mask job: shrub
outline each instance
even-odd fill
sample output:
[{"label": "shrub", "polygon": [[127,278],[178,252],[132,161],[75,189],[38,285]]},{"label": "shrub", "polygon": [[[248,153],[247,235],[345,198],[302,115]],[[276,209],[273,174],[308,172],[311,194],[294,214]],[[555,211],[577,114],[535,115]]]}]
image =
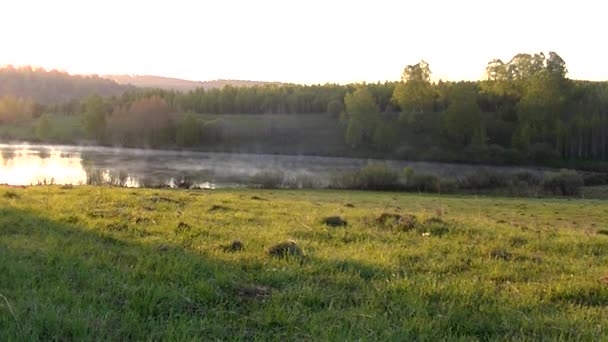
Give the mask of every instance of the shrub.
[{"label": "shrub", "polygon": [[379,163],[371,163],[356,171],[345,171],[332,174],[330,178],[330,187],[334,188],[349,189],[374,190],[394,190],[401,189],[402,185],[399,180],[399,174],[391,168],[385,164]]},{"label": "shrub", "polygon": [[342,171],[340,172],[335,172],[330,175],[330,183],[329,188],[347,189],[355,189],[359,187],[358,172],[356,171]]},{"label": "shrub", "polygon": [[361,169],[358,174],[360,189],[383,190],[391,190],[400,188],[399,178],[399,174],[385,164],[377,163],[370,163]]},{"label": "shrub", "polygon": [[585,174],[583,177],[585,187],[586,186],[590,186],[607,185],[608,183],[608,174],[601,173],[592,173],[588,174]]},{"label": "shrub", "polygon": [[583,177],[573,170],[567,170],[563,169],[558,173],[547,173],[543,179],[542,186],[544,190],[553,194],[566,196],[579,194],[580,189],[583,185]]},{"label": "shrub", "polygon": [[439,190],[440,182],[437,176],[431,174],[419,173],[413,173],[407,178],[405,188],[411,191],[430,192],[434,192]]},{"label": "shrub", "polygon": [[327,113],[331,115],[333,117],[338,118],[340,114],[344,109],[344,105],[342,101],[338,100],[333,100],[328,103],[327,108]]},{"label": "shrub", "polygon": [[275,189],[280,187],[283,183],[284,176],[282,172],[276,171],[264,171],[257,173],[250,178],[250,183],[255,186],[262,188],[271,189]]},{"label": "shrub", "polygon": [[294,176],[283,179],[283,186],[287,188],[294,189],[313,189],[322,187],[321,182],[312,176],[303,174],[299,174]]},{"label": "shrub", "polygon": [[484,169],[479,169],[474,172],[466,176],[461,182],[461,187],[464,188],[477,190],[488,189],[494,189],[509,186],[509,176],[505,174],[499,173],[495,171]]},{"label": "shrub", "polygon": [[445,179],[445,178],[439,180],[439,187],[438,191],[442,193],[453,193],[457,191],[460,188],[458,182],[452,179]]},{"label": "shrub", "polygon": [[535,186],[539,185],[542,181],[542,177],[538,175],[531,172],[526,171],[522,171],[515,174],[514,177],[521,185],[521,181],[522,182],[530,186]]}]

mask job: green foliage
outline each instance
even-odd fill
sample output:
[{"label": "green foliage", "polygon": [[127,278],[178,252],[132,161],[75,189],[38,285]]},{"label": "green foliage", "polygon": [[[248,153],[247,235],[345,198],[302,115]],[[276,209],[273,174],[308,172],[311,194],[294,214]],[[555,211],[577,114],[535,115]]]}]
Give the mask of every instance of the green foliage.
[{"label": "green foliage", "polygon": [[157,147],[166,146],[170,146],[175,143],[175,131],[174,122],[171,117],[171,109],[165,100],[158,96],[152,96],[152,97],[141,99],[134,102],[129,106],[116,109],[112,114],[108,124],[111,135],[110,139],[115,142],[129,146]]},{"label": "green foliage", "polygon": [[337,172],[333,174],[329,183],[329,188],[348,189],[371,190],[398,190],[402,189],[402,185],[399,173],[385,163],[371,162],[365,166],[358,170]]},{"label": "green foliage", "polygon": [[195,114],[191,113],[186,113],[188,114],[183,115],[179,124],[176,131],[176,141],[178,146],[187,147],[191,147],[197,145],[201,140],[201,126]]},{"label": "green foliage", "polygon": [[506,187],[511,184],[511,177],[508,175],[494,171],[486,169],[479,169],[472,173],[467,175],[460,183],[460,187],[466,189],[480,190],[487,189],[494,189]]},{"label": "green foliage", "polygon": [[465,83],[457,83],[452,88],[452,92],[450,96],[450,103],[444,114],[443,121],[447,135],[457,143],[466,146],[474,142],[477,136],[477,145],[484,145],[484,139],[485,125],[480,108],[477,104],[477,90],[475,84]]},{"label": "green foliage", "polygon": [[440,179],[436,176],[432,174],[412,172],[413,173],[406,174],[406,178],[405,189],[409,191],[426,192],[439,192],[441,188],[441,183]]},{"label": "green foliage", "polygon": [[342,101],[338,100],[333,100],[328,103],[327,108],[327,113],[336,118],[341,114],[344,109],[344,105]]},{"label": "green foliage", "polygon": [[345,110],[348,120],[346,134],[346,143],[354,148],[358,147],[366,140],[371,139],[379,119],[378,114],[379,110],[375,100],[369,90],[364,86],[360,86],[357,90],[352,93],[348,93],[344,98]]},{"label": "green foliage", "polygon": [[[112,88],[116,84],[103,82],[94,77],[86,78],[28,68],[0,68],[0,78],[8,81],[0,91],[0,139],[37,140],[37,118],[47,113],[54,130],[45,140],[60,143],[81,141],[85,137],[99,144],[171,148],[180,146],[213,151],[331,155],[383,158],[394,158],[500,164],[531,163],[550,166],[581,165],[593,169],[605,168],[601,161],[608,159],[608,83],[568,80],[565,61],[555,52],[548,53],[518,54],[506,63],[496,59],[489,62],[486,69],[487,79],[479,82],[430,82],[430,67],[425,61],[405,67],[401,82],[348,85],[325,84],[321,85],[267,84],[250,87],[228,85],[218,89],[197,89],[187,93],[156,89]],[[63,127],[71,116],[83,118],[80,126]],[[56,88],[68,93],[64,97],[47,85],[65,82]],[[201,133],[197,135],[193,123],[194,115],[199,122]],[[38,93],[48,87],[51,97]],[[90,96],[95,93],[116,96],[106,97]],[[342,127],[333,119],[339,113]]]},{"label": "green foliage", "polygon": [[43,114],[38,120],[36,127],[36,135],[38,139],[45,141],[49,139],[53,134],[53,127],[50,119],[48,114]]},{"label": "green foliage", "polygon": [[84,104],[85,111],[83,115],[83,124],[85,131],[89,137],[102,141],[105,135],[106,129],[106,111],[102,97],[95,95],[87,98]]},{"label": "green foliage", "polygon": [[360,184],[359,189],[379,190],[392,190],[400,188],[399,173],[384,163],[369,163],[359,171],[358,176]]},{"label": "green foliage", "polygon": [[409,123],[413,122],[418,114],[425,112],[432,111],[435,97],[435,93],[430,82],[430,76],[431,72],[428,63],[423,61],[414,65],[408,65],[404,70],[402,77],[402,81],[396,87],[393,96],[393,100],[398,104],[402,111],[402,121]]},{"label": "green foliage", "polygon": [[250,177],[249,183],[254,187],[257,187],[265,189],[275,189],[279,188],[283,186],[285,181],[285,176],[282,172],[278,171],[261,171]]},{"label": "green foliage", "polygon": [[[26,121],[32,119],[33,111],[33,103],[29,100],[24,99],[20,98],[10,95],[6,96],[0,97],[0,124],[14,123]],[[2,78],[0,72],[0,80]]]},{"label": "green foliage", "polygon": [[375,148],[382,151],[391,151],[395,146],[398,140],[398,133],[397,128],[389,123],[383,122],[379,122],[374,131],[372,139],[372,143]]},{"label": "green foliage", "polygon": [[53,104],[66,103],[73,101],[77,103],[81,99],[96,94],[103,96],[117,96],[135,87],[124,85],[120,85],[113,81],[96,76],[88,76],[70,75],[66,73],[55,70],[47,71],[41,68],[34,69],[29,66],[16,68],[9,66],[0,69],[0,79],[3,80],[0,90],[0,97],[5,96],[25,97],[30,99],[37,104],[49,105]]},{"label": "green foliage", "polygon": [[542,185],[545,190],[546,191],[556,195],[561,195],[565,196],[578,195],[582,186],[584,185],[583,177],[573,170],[562,169],[559,173],[547,173],[543,180]]}]

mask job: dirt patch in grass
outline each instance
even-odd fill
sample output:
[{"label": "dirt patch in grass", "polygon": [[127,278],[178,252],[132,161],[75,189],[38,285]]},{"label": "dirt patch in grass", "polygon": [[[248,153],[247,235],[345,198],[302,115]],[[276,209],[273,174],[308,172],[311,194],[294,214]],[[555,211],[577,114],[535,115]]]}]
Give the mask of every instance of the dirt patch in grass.
[{"label": "dirt patch in grass", "polygon": [[513,255],[509,252],[503,249],[495,249],[490,252],[490,257],[493,259],[498,260],[502,260],[507,261],[511,259]]},{"label": "dirt patch in grass", "polygon": [[4,198],[11,199],[19,199],[21,196],[17,193],[11,190],[7,190],[3,195]]},{"label": "dirt patch in grass", "polygon": [[255,195],[251,197],[252,200],[267,201],[267,199],[262,198],[256,195]]},{"label": "dirt patch in grass", "polygon": [[153,196],[149,198],[152,202],[156,203],[163,202],[168,203],[172,203],[176,204],[181,203],[177,200],[175,200],[168,197],[158,196]]},{"label": "dirt patch in grass", "polygon": [[599,285],[595,286],[589,286],[574,288],[568,288],[557,291],[551,295],[551,300],[554,302],[565,302],[580,306],[601,307],[608,305],[608,288],[604,286]]},{"label": "dirt patch in grass", "polygon": [[514,247],[519,247],[523,246],[527,244],[527,239],[526,239],[522,237],[511,237],[509,241],[511,246]]},{"label": "dirt patch in grass", "polygon": [[129,229],[128,225],[127,225],[123,223],[113,223],[106,225],[105,229],[108,231],[113,232],[127,232]]},{"label": "dirt patch in grass", "polygon": [[427,219],[423,222],[426,224],[443,224],[444,222],[441,218],[437,217],[432,217]]},{"label": "dirt patch in grass", "polygon": [[89,217],[94,218],[111,218],[119,216],[119,212],[117,210],[111,209],[93,209],[95,210],[90,210],[87,214]]},{"label": "dirt patch in grass", "polygon": [[207,211],[211,212],[220,211],[228,211],[232,209],[230,208],[225,206],[219,205],[214,205]]},{"label": "dirt patch in grass", "polygon": [[386,228],[394,229],[402,231],[407,231],[415,228],[418,223],[417,217],[413,215],[402,215],[394,213],[381,213],[374,221],[375,225]]},{"label": "dirt patch in grass", "polygon": [[191,226],[188,224],[184,222],[179,222],[175,231],[177,233],[183,233],[187,232],[191,230]]},{"label": "dirt patch in grass", "polygon": [[273,246],[268,249],[267,253],[271,256],[279,258],[292,257],[299,257],[303,256],[302,250],[293,240],[289,240],[280,243]]},{"label": "dirt patch in grass", "polygon": [[231,253],[242,251],[244,248],[244,244],[239,240],[235,240],[230,243],[231,244],[223,245],[221,247],[224,252]]},{"label": "dirt patch in grass", "polygon": [[160,252],[166,252],[170,250],[171,249],[169,245],[163,244],[159,246],[158,245],[157,250]]},{"label": "dirt patch in grass", "polygon": [[391,223],[391,224],[401,219],[402,217],[401,215],[393,213],[383,213],[375,219],[377,223],[383,225],[387,225],[385,224]]},{"label": "dirt patch in grass", "polygon": [[271,288],[263,286],[238,286],[234,288],[234,291],[237,296],[251,299],[262,300],[270,297],[272,292]]},{"label": "dirt patch in grass", "polygon": [[138,224],[156,224],[156,221],[152,219],[145,217],[138,217],[135,219],[135,223]]},{"label": "dirt patch in grass", "polygon": [[600,235],[608,235],[608,229],[600,229],[599,231],[598,229],[596,233]]},{"label": "dirt patch in grass", "polygon": [[335,227],[343,227],[348,225],[347,221],[343,219],[339,216],[331,216],[329,217],[325,217],[322,221],[322,223],[328,226]]},{"label": "dirt patch in grass", "polygon": [[77,216],[69,215],[71,216],[64,217],[60,219],[60,222],[70,224],[76,224],[80,221],[78,217]]}]

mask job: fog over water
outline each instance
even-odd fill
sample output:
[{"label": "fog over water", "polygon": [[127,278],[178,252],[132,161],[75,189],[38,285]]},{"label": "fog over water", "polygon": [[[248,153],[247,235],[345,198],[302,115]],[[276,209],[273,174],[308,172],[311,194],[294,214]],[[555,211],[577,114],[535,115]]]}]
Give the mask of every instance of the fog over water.
[{"label": "fog over water", "polygon": [[[366,159],[340,158],[330,157],[213,153],[78,146],[22,144],[0,144],[0,184],[23,185],[52,183],[57,184],[91,184],[110,183],[116,185],[133,187],[148,186],[177,186],[184,183],[206,188],[236,187],[250,185],[252,176],[270,172],[278,173],[293,184],[297,184],[302,179],[313,180],[315,185],[321,187],[328,186],[331,175],[337,172],[359,169],[371,161]],[[406,167],[411,167],[417,172],[431,173],[444,177],[461,177],[480,168],[489,168],[509,173],[523,170],[541,172],[540,170],[523,168],[493,167],[425,162],[399,161],[385,161],[391,167],[397,170],[402,170]]]}]

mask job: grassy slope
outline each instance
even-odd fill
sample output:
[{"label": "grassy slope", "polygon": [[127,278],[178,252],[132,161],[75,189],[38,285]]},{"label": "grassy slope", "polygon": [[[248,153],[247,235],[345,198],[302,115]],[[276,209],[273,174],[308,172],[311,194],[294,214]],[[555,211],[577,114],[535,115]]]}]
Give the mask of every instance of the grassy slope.
[{"label": "grassy slope", "polygon": [[[594,340],[607,339],[608,287],[597,279],[608,274],[608,237],[596,232],[608,225],[608,206],[604,201],[589,200],[477,198],[365,192],[239,190],[204,192],[94,188],[31,187],[24,189],[0,188],[0,291],[13,309],[15,318],[0,296],[0,340],[65,339],[98,339],[102,340],[228,338],[342,340],[466,339],[563,338]],[[374,221],[383,212],[415,214],[421,223],[408,232]],[[304,250],[305,258],[274,259],[265,252],[270,246],[291,237]],[[320,223],[322,217],[339,214],[350,223],[346,228],[329,228]],[[227,253],[220,246],[238,238],[246,245],[243,252]],[[437,218],[436,223],[422,223],[428,218]]]}]

